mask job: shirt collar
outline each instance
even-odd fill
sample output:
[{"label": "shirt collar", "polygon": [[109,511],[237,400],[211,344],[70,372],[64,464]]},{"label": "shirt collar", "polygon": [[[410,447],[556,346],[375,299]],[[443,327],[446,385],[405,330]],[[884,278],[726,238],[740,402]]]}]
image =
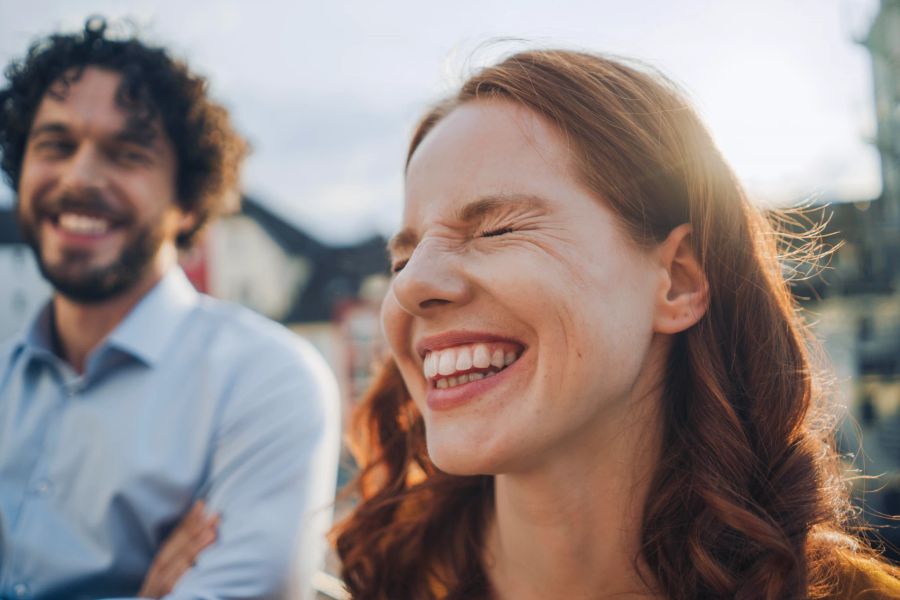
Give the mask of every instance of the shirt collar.
[{"label": "shirt collar", "polygon": [[149,366],[155,365],[160,359],[181,325],[182,321],[199,301],[199,296],[179,266],[170,270],[151,291],[147,293],[108,337],[104,345],[118,349],[134,356]]},{"label": "shirt collar", "polygon": [[[174,336],[182,321],[199,301],[199,296],[179,266],[170,270],[138,303],[108,337],[101,347],[113,347],[135,357],[151,367],[157,363],[165,350],[168,343]],[[24,330],[15,344],[13,352],[17,354],[27,348],[33,354],[54,356],[52,325],[52,300],[44,304],[32,318],[30,326]]]},{"label": "shirt collar", "polygon": [[52,300],[43,304],[33,315],[29,321],[30,325],[23,329],[15,345],[16,352],[27,348],[33,352],[53,353],[52,322]]}]

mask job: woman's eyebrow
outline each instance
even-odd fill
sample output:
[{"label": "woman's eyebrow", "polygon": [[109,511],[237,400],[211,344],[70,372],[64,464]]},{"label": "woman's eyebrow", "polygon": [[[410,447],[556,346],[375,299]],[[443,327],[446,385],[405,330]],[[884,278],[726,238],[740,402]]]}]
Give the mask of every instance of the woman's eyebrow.
[{"label": "woman's eyebrow", "polygon": [[469,223],[483,220],[486,216],[500,212],[506,212],[512,209],[519,210],[526,210],[545,211],[550,203],[542,197],[531,194],[494,194],[482,197],[460,208],[457,213],[457,219],[462,222]]},{"label": "woman's eyebrow", "polygon": [[[550,203],[545,198],[532,194],[493,194],[476,199],[457,210],[456,219],[463,223],[476,223],[484,220],[487,216],[512,210],[546,211]],[[390,239],[387,245],[388,252],[392,255],[402,254],[404,251],[409,252],[418,244],[418,235],[409,227],[399,232]]]},{"label": "woman's eyebrow", "polygon": [[418,236],[412,229],[406,228],[394,235],[387,243],[387,251],[392,256],[399,254],[404,250],[411,251],[418,243]]}]

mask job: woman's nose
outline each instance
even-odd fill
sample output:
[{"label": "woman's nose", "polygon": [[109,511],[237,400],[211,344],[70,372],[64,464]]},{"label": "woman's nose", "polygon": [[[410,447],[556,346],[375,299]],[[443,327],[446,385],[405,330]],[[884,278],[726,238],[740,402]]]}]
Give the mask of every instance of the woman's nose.
[{"label": "woman's nose", "polygon": [[416,248],[401,271],[396,275],[392,283],[393,292],[402,308],[412,314],[426,314],[445,306],[463,304],[471,298],[471,288],[465,266],[465,261],[461,253],[443,247],[438,241],[423,241]]}]

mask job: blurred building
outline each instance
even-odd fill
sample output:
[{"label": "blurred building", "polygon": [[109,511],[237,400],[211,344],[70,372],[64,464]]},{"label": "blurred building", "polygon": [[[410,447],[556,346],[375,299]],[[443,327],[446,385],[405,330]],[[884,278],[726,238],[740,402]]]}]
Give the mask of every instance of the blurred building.
[{"label": "blurred building", "polygon": [[889,545],[888,552],[896,560],[900,560],[900,526],[887,515],[900,515],[900,0],[882,0],[880,9],[863,43],[872,55],[875,92],[877,127],[876,145],[881,158],[883,185],[881,197],[868,201],[829,206],[830,218],[825,233],[826,243],[842,242],[822,274],[794,284],[794,290],[804,304],[831,361],[837,387],[835,399],[849,414],[843,425],[839,441],[842,450],[853,456],[853,468],[874,479],[858,478],[854,483],[854,490],[868,522],[876,526]]},{"label": "blurred building", "polygon": [[885,215],[888,219],[885,224],[892,229],[895,241],[900,229],[900,0],[881,0],[880,9],[865,41],[866,46],[872,53],[877,125],[877,146],[882,158],[882,170],[884,186],[882,197],[887,201]]},{"label": "blurred building", "polygon": [[[841,450],[852,457],[852,468],[862,475],[878,476],[874,479],[857,478],[854,482],[855,492],[866,513],[867,522],[876,525],[890,525],[890,520],[880,518],[880,513],[900,515],[900,360],[900,273],[897,268],[900,253],[885,223],[889,201],[883,197],[870,202],[834,204],[827,207],[830,218],[823,236],[827,243],[842,243],[839,249],[808,279],[801,279],[793,283],[794,292],[800,299],[828,358],[833,377],[835,410],[842,423],[839,439]],[[897,528],[882,532],[892,545],[900,546]]]},{"label": "blurred building", "polygon": [[368,384],[372,364],[381,353],[382,345],[378,314],[388,278],[388,264],[385,239],[379,235],[348,246],[326,245],[286,221],[251,198],[243,198],[241,212],[218,220],[208,233],[204,245],[182,262],[197,287],[217,297],[237,302],[284,324],[313,342],[325,356],[338,375],[345,399],[350,402],[356,399]]}]

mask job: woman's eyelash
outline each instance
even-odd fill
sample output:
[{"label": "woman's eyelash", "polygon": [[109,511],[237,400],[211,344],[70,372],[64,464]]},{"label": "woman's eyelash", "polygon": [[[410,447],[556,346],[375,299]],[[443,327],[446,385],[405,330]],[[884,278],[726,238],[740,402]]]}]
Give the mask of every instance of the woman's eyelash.
[{"label": "woman's eyelash", "polygon": [[515,230],[511,227],[503,227],[501,228],[484,231],[479,234],[479,237],[494,237],[510,233],[511,233]]},{"label": "woman's eyelash", "polygon": [[407,263],[409,259],[400,260],[396,261],[391,265],[391,269],[392,273],[399,273],[404,267]]}]

